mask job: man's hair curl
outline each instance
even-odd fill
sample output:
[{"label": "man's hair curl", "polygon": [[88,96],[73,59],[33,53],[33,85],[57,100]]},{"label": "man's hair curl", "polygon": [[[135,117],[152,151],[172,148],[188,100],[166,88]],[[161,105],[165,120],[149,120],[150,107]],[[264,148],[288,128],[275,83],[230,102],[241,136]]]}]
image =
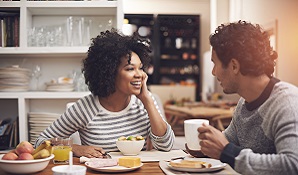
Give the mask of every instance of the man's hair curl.
[{"label": "man's hair curl", "polygon": [[209,39],[210,43],[224,67],[226,67],[232,58],[237,59],[240,64],[240,72],[244,75],[248,75],[257,76],[265,74],[271,77],[274,71],[275,61],[278,56],[277,54],[270,45],[269,34],[261,28],[258,24],[254,25],[248,22],[239,20],[239,21],[234,23],[224,24],[220,25],[215,31],[215,33],[211,34]]}]

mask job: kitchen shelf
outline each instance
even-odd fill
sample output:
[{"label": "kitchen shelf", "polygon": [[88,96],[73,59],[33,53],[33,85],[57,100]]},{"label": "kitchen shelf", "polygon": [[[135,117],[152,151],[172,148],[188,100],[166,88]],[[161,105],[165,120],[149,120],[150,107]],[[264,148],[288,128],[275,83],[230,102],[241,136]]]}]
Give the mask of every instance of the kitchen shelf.
[{"label": "kitchen shelf", "polygon": [[[36,65],[42,66],[42,76],[40,80],[40,86],[52,79],[64,75],[68,75],[74,71],[80,71],[82,63],[82,59],[85,58],[88,50],[89,44],[83,45],[55,45],[40,47],[34,47],[28,44],[28,30],[34,28],[45,26],[64,25],[65,20],[69,17],[91,19],[92,21],[92,27],[99,27],[98,23],[102,23],[107,26],[100,28],[91,28],[92,32],[89,39],[94,37],[104,30],[112,28],[122,29],[124,16],[123,11],[123,4],[122,0],[112,1],[105,0],[95,1],[31,1],[22,0],[18,1],[0,1],[0,12],[14,12],[19,13],[19,26],[18,47],[0,47],[0,67],[12,65],[19,65],[23,68],[31,69]],[[28,112],[55,112],[62,113],[65,109],[67,103],[76,101],[86,95],[90,94],[90,92],[49,92],[41,90],[42,91],[14,92],[0,92],[0,106],[2,106],[1,117],[15,117],[16,114],[19,119],[19,141],[28,140]],[[110,25],[105,24],[111,21]]]},{"label": "kitchen shelf", "polygon": [[184,82],[190,82],[196,85],[196,99],[198,102],[201,98],[200,96],[201,94],[200,57],[199,58],[200,53],[200,15],[179,15],[163,14],[161,15],[157,15],[156,24],[157,37],[158,41],[157,44],[158,48],[157,53],[158,53],[155,59],[158,60],[156,67],[159,71],[156,72],[158,79],[157,81],[162,84],[168,83],[173,84],[184,84]]}]

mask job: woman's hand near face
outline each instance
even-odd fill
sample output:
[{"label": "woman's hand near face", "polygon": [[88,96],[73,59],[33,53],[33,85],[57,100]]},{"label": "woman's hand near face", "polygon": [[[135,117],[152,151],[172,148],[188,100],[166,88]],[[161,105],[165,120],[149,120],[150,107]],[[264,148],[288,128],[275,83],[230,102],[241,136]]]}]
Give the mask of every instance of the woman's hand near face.
[{"label": "woman's hand near face", "polygon": [[198,128],[199,136],[199,137],[201,140],[199,144],[201,145],[201,149],[202,153],[210,157],[215,159],[219,159],[222,152],[225,146],[229,143],[225,136],[224,136],[222,132],[212,126],[204,124],[203,125],[203,126]]},{"label": "woman's hand near face", "polygon": [[72,150],[75,156],[79,157],[84,156],[90,158],[94,157],[97,158],[101,158],[105,157],[103,155],[105,152],[102,148],[93,146],[81,145],[73,144],[72,146]]},{"label": "woman's hand near face", "polygon": [[140,94],[136,96],[142,101],[146,99],[146,98],[150,98],[150,97],[147,85],[148,76],[144,71],[142,74],[142,85]]},{"label": "woman's hand near face", "polygon": [[142,80],[142,86],[140,94],[136,96],[143,102],[141,103],[143,103],[146,110],[147,110],[150,121],[151,126],[151,130],[155,136],[162,136],[166,133],[167,127],[167,126],[165,122],[160,115],[160,114],[156,108],[156,107],[152,98],[150,95],[149,91],[146,84],[148,79],[148,75],[144,72],[143,71]]}]

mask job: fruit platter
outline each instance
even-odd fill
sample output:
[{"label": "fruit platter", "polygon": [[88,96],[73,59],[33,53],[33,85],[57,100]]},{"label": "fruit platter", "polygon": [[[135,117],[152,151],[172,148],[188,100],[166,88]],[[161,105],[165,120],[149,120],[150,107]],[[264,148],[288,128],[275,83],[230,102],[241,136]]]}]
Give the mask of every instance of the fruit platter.
[{"label": "fruit platter", "polygon": [[50,160],[54,158],[53,149],[53,148],[50,141],[46,141],[44,142],[39,146],[35,149],[31,143],[27,141],[21,141],[16,147],[16,148],[4,154],[0,154],[0,168],[9,173],[20,174],[26,174],[33,173],[41,171],[46,168],[49,163]]}]

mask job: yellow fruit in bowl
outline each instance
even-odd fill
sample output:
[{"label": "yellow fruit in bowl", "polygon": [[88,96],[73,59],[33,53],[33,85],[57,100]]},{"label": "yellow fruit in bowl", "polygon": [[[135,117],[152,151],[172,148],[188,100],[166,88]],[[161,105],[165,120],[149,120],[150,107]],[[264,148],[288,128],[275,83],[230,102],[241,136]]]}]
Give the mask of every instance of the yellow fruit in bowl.
[{"label": "yellow fruit in bowl", "polygon": [[145,139],[141,136],[137,136],[136,139],[137,140],[143,140]]},{"label": "yellow fruit in bowl", "polygon": [[118,141],[125,141],[126,139],[126,137],[122,136],[118,138]]},{"label": "yellow fruit in bowl", "polygon": [[43,149],[33,155],[34,159],[40,159],[48,157],[51,155],[50,153],[47,149]]},{"label": "yellow fruit in bowl", "polygon": [[117,139],[119,141],[133,141],[144,140],[144,138],[143,137],[139,135],[139,136],[134,137],[136,136],[130,136],[126,137],[122,136]]}]

